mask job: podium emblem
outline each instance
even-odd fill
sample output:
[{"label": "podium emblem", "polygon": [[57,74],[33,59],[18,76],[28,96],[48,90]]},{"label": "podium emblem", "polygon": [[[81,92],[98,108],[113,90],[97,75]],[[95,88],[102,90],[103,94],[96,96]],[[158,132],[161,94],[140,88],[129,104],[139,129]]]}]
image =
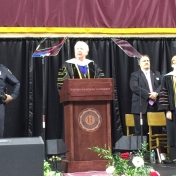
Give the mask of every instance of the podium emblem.
[{"label": "podium emblem", "polygon": [[85,109],[80,113],[78,118],[78,122],[80,126],[84,131],[91,132],[96,131],[100,126],[102,122],[102,118],[99,112],[96,110],[92,108],[87,108]]}]

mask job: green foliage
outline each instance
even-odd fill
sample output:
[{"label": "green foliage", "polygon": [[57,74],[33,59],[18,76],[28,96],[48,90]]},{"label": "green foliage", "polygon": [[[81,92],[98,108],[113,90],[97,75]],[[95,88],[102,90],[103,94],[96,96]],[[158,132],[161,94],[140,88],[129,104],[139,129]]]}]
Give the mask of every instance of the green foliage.
[{"label": "green foliage", "polygon": [[48,176],[46,174],[50,172],[51,170],[52,172],[52,170],[49,163],[48,162],[44,160],[44,176]]},{"label": "green foliage", "polygon": [[[103,158],[107,160],[108,162],[107,167],[112,166],[114,166],[115,170],[115,173],[113,174],[128,176],[148,176],[150,171],[153,168],[150,166],[146,166],[146,165],[138,167],[134,167],[129,161],[131,160],[123,159],[119,156],[121,155],[115,154],[117,155],[112,155],[112,153],[111,149],[106,147],[106,145],[105,144],[104,148],[99,148],[98,146],[94,146],[88,149],[96,152],[100,158]],[[143,160],[144,156],[143,158],[144,153],[148,152],[147,147],[148,145],[145,141],[142,145],[142,149],[135,153],[135,156],[141,157]]]},{"label": "green foliage", "polygon": [[52,171],[52,170],[49,163],[48,162],[44,160],[44,176],[63,176],[63,174],[61,172],[57,173],[58,172]]},{"label": "green foliage", "polygon": [[144,154],[148,152],[149,152],[147,148],[148,148],[148,143],[145,141],[144,141],[141,146],[142,149],[141,150],[137,150],[139,151],[135,153],[135,156],[138,156],[144,159]]}]

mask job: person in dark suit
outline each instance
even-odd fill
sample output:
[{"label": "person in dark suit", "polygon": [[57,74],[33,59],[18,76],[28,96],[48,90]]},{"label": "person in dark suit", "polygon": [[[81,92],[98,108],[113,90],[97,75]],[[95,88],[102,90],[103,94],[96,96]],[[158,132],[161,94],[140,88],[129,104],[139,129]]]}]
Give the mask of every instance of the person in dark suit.
[{"label": "person in dark suit", "polygon": [[158,105],[158,95],[160,91],[161,87],[161,77],[160,72],[150,70],[150,60],[149,56],[145,55],[143,55],[140,60],[139,62],[140,68],[141,69],[137,71],[132,73],[130,79],[130,87],[133,93],[132,96],[132,104],[131,111],[134,115],[135,127],[135,135],[141,135],[140,113],[141,112],[142,113],[143,123],[143,135],[147,135],[148,133],[147,114],[147,112],[156,112],[158,108],[157,103]]}]

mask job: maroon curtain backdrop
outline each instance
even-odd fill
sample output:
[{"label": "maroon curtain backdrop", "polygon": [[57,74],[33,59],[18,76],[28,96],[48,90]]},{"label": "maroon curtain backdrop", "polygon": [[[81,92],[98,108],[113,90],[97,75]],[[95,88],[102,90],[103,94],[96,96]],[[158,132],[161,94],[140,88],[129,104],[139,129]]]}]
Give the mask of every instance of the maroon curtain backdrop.
[{"label": "maroon curtain backdrop", "polygon": [[160,1],[162,0],[58,0],[44,0],[46,1],[38,0],[9,0],[3,1],[1,0],[0,13],[0,26],[3,27],[95,27],[102,28],[100,27],[111,28],[160,28],[167,27],[174,28],[176,23],[175,13],[176,5],[176,0]]}]

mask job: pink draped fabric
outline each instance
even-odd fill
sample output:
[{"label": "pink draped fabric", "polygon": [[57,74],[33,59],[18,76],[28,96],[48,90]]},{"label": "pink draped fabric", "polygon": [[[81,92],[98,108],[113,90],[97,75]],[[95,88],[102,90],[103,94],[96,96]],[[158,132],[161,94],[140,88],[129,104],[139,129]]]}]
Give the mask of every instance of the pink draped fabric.
[{"label": "pink draped fabric", "polygon": [[0,11],[0,26],[3,27],[64,27],[105,28],[168,28],[172,28],[176,27],[175,8],[176,10],[176,0],[160,1],[162,0],[9,0],[3,1],[1,0]]}]

